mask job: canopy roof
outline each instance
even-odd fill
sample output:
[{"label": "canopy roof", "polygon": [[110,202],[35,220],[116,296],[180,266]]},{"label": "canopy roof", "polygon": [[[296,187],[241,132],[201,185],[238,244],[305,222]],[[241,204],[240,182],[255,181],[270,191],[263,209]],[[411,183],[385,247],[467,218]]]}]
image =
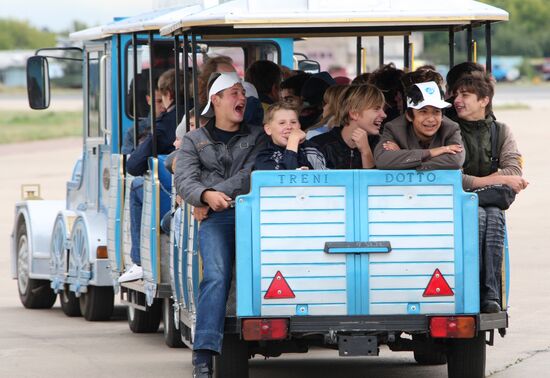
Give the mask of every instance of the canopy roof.
[{"label": "canopy roof", "polygon": [[507,11],[473,0],[423,0],[419,1],[399,0],[230,0],[187,16],[171,24],[161,28],[161,35],[178,34],[190,29],[199,30],[206,34],[219,32],[230,33],[232,29],[235,34],[249,34],[254,30],[260,33],[282,36],[297,36],[304,33],[304,27],[321,33],[350,30],[355,32],[359,29],[371,29],[378,32],[426,30],[455,26],[459,29],[467,25],[509,20]]},{"label": "canopy roof", "polygon": [[134,16],[114,21],[104,25],[95,27],[72,33],[70,35],[71,40],[95,40],[109,37],[114,34],[119,34],[135,32],[150,31],[157,31],[166,26],[183,19],[192,14],[204,10],[203,6],[199,4],[185,7],[175,7],[159,9]]},{"label": "canopy roof", "polygon": [[203,0],[201,4],[196,4],[160,9],[112,22],[104,25],[83,30],[70,35],[71,40],[93,40],[106,38],[114,34],[159,30],[163,35],[180,34],[189,29],[199,29],[205,34],[218,33],[228,35],[270,35],[294,37],[304,36],[309,32],[324,34],[335,33],[348,33],[354,35],[371,32],[384,33],[439,29],[450,27],[462,28],[468,25],[477,25],[484,22],[507,21],[509,16],[507,11],[473,0],[422,0],[418,1],[402,0],[212,0]]}]

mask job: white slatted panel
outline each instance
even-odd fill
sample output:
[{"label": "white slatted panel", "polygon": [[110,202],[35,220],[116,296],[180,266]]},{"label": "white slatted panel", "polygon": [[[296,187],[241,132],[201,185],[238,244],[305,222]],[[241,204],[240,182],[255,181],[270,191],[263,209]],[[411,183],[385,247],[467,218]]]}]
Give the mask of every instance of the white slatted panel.
[{"label": "white slatted panel", "polygon": [[388,253],[374,253],[369,256],[369,262],[373,262],[425,262],[435,261],[454,262],[454,251],[451,249],[438,249],[428,250],[416,249],[399,250],[395,249]]},{"label": "white slatted panel", "polygon": [[[345,259],[345,254],[340,254],[342,256],[342,262],[338,265],[303,264],[297,265],[285,265],[281,264],[275,265],[263,265],[262,263],[261,274],[262,278],[274,277],[278,270],[281,272],[285,278],[308,277],[337,277],[335,276],[345,277],[346,273]],[[309,288],[303,284],[298,287],[291,289]],[[292,254],[289,251],[289,258],[292,258]],[[268,290],[266,286],[264,290]]]},{"label": "white slatted panel", "polygon": [[125,268],[128,268],[132,266],[131,255],[131,228],[130,209],[129,200],[131,188],[131,185],[134,179],[134,177],[130,175],[127,175],[125,181],[124,213],[123,214],[123,239],[122,244]]},{"label": "white slatted panel", "polygon": [[403,196],[381,196],[369,197],[368,204],[370,208],[404,209],[417,208],[451,208],[453,205],[453,196],[436,196],[432,197],[428,196]]},{"label": "white slatted panel", "polygon": [[390,241],[393,250],[389,253],[370,254],[369,259],[369,314],[388,314],[427,313],[452,313],[455,309],[455,296],[435,297],[423,297],[422,295],[435,270],[439,269],[451,287],[455,285],[454,270],[454,218],[453,187],[449,185],[424,186],[369,186],[368,191],[368,199],[369,241]]},{"label": "white slatted panel", "polygon": [[140,236],[140,243],[141,263],[143,270],[143,279],[147,281],[153,281],[152,265],[150,247],[150,232],[152,227],[155,227],[151,223],[152,199],[153,183],[152,185],[151,175],[147,174],[144,176],[143,193],[143,201],[142,220]]},{"label": "white slatted panel", "polygon": [[[346,283],[345,279],[339,278],[285,278],[290,287],[314,287],[320,290],[346,290]],[[268,288],[272,280],[271,278],[264,278],[261,282],[262,287]]]},{"label": "white slatted panel", "polygon": [[[370,304],[370,314],[374,315],[397,314],[404,314],[408,313],[408,309],[407,304]],[[418,312],[423,314],[430,313],[442,314],[449,313],[451,314],[455,312],[455,306],[454,302],[452,303],[420,303],[420,308]]]},{"label": "white slatted panel", "polygon": [[449,209],[429,209],[431,210],[423,209],[423,211],[402,209],[387,209],[383,210],[369,210],[369,222],[376,222],[433,222],[437,221],[444,222],[453,222],[453,211]]},{"label": "white slatted panel", "polygon": [[425,263],[412,263],[408,264],[404,263],[388,264],[381,264],[371,263],[370,265],[369,272],[371,276],[399,276],[422,275],[432,275],[435,269],[439,269],[444,276],[448,274],[454,274],[454,263],[452,262],[447,263],[431,262]]},{"label": "white slatted panel", "polygon": [[403,223],[402,224],[374,223],[369,223],[369,235],[395,235],[396,227],[398,225],[399,235],[452,235],[454,232],[454,225],[452,222],[446,223]]},{"label": "white slatted panel", "polygon": [[110,182],[108,204],[107,239],[108,254],[112,271],[119,272],[121,267],[117,267],[116,250],[116,235],[117,219],[122,218],[121,214],[117,214],[118,203],[124,199],[119,197],[119,190],[122,184],[122,179],[120,171],[120,155],[113,154],[111,159],[110,174]]},{"label": "white slatted panel", "polygon": [[279,224],[314,223],[321,224],[328,221],[328,219],[333,222],[345,222],[345,212],[340,210],[333,210],[317,211],[313,212],[309,211],[297,211],[291,210],[289,211],[265,212],[260,213],[260,222],[263,224]]},{"label": "white slatted panel", "polygon": [[[344,315],[346,314],[345,309],[342,305],[331,305],[327,304],[323,305],[319,304],[308,305],[308,315],[315,316]],[[263,305],[262,308],[262,316],[286,316],[290,314],[297,314],[297,305],[273,305],[275,306]]]},{"label": "white slatted panel", "polygon": [[[260,203],[261,291],[261,315],[295,315],[299,313],[297,305],[308,306],[308,315],[342,315],[347,313],[346,273],[346,255],[325,254],[323,250],[326,241],[344,241],[346,232],[345,215],[346,200],[344,187],[265,187],[260,189]],[[285,299],[263,299],[275,275],[279,270],[297,297]]]},{"label": "white slatted panel", "polygon": [[[383,288],[392,289],[406,288],[415,289],[420,289],[424,290],[432,276],[403,276],[401,277],[373,277],[370,279],[371,289],[378,289]],[[448,284],[453,288],[455,284],[455,278],[451,275],[447,275],[445,278]]]}]

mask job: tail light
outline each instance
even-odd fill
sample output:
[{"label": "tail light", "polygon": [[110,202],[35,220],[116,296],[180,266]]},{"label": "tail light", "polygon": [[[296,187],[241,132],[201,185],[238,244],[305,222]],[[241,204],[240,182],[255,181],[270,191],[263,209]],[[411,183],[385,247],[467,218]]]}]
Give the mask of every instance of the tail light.
[{"label": "tail light", "polygon": [[278,340],[287,339],[288,335],[289,322],[288,319],[244,319],[242,323],[242,332],[244,340],[250,341],[265,340]]},{"label": "tail light", "polygon": [[476,333],[476,323],[474,317],[432,317],[430,320],[430,333],[433,338],[473,338]]}]

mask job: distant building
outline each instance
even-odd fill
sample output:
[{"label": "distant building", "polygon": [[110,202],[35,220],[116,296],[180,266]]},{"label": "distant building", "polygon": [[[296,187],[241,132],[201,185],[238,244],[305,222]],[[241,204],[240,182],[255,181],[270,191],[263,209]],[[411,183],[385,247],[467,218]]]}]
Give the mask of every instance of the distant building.
[{"label": "distant building", "polygon": [[34,50],[8,50],[4,51],[0,51],[0,84],[7,87],[22,87],[26,86],[26,62],[28,58],[34,54]]}]

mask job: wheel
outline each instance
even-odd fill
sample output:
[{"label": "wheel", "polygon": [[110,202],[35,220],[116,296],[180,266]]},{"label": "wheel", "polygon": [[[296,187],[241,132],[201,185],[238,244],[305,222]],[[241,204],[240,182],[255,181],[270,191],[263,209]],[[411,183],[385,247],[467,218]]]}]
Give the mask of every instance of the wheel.
[{"label": "wheel", "polygon": [[166,345],[171,348],[179,348],[186,347],[182,340],[180,331],[175,327],[174,315],[173,304],[173,300],[169,298],[165,298],[163,301],[163,313],[164,337]]},{"label": "wheel", "polygon": [[152,306],[146,311],[140,310],[128,305],[128,319],[129,327],[133,333],[154,333],[158,331],[161,319],[162,313],[162,303],[159,299],[155,299]]},{"label": "wheel", "polygon": [[51,289],[49,280],[39,280],[29,278],[29,249],[27,232],[25,224],[21,224],[18,229],[17,252],[17,281],[20,300],[25,308],[34,309],[42,309],[51,308],[54,304],[57,297],[54,291]]},{"label": "wheel", "polygon": [[77,317],[82,316],[79,298],[76,297],[74,292],[70,291],[67,284],[65,285],[64,290],[60,291],[59,295],[61,307],[64,314],[70,317]]},{"label": "wheel", "polygon": [[447,358],[446,353],[445,346],[440,344],[435,343],[433,340],[427,338],[426,335],[420,334],[418,335],[414,334],[413,337],[413,341],[415,341],[415,348],[413,352],[415,361],[421,365],[441,365],[447,363]]},{"label": "wheel", "polygon": [[100,321],[109,320],[113,312],[114,306],[114,292],[112,286],[93,286],[89,285],[87,293],[80,294],[79,303],[80,311],[84,318],[89,321]]},{"label": "wheel", "polygon": [[448,340],[448,350],[447,354],[448,368],[448,378],[483,378],[485,374],[486,349],[485,332],[480,332],[474,339],[456,339]]},{"label": "wheel", "polygon": [[222,354],[214,357],[214,378],[248,378],[248,364],[249,354],[247,342],[240,339],[239,335],[231,334],[226,334],[224,337],[222,349]]}]

